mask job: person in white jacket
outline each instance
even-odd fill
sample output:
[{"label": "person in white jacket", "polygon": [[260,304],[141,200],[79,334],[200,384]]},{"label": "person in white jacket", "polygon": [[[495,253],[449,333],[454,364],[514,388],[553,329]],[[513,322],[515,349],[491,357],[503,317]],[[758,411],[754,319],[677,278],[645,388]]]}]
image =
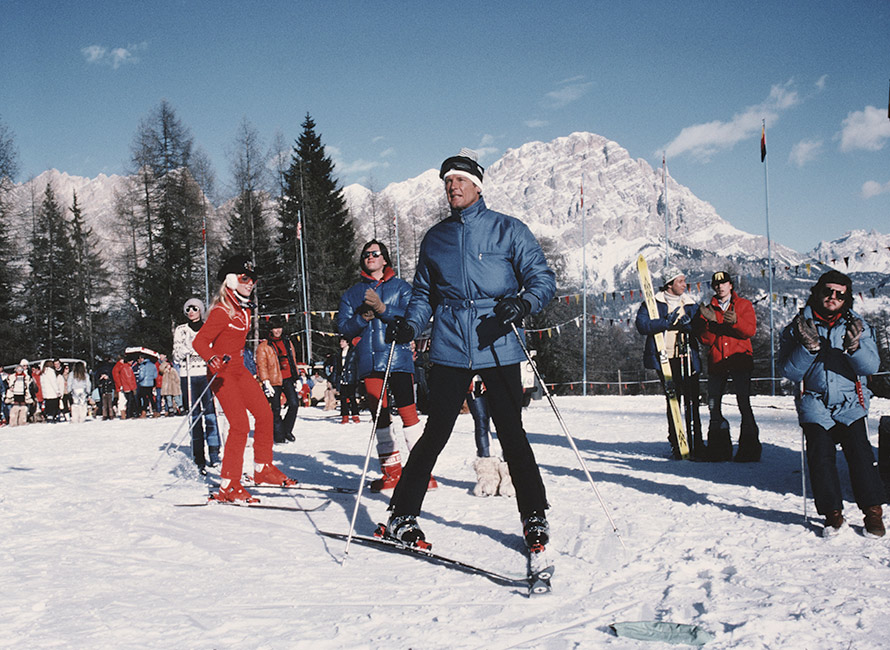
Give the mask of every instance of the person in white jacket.
[{"label": "person in white jacket", "polygon": [[53,360],[49,359],[44,362],[41,373],[41,390],[44,400],[45,419],[49,422],[55,423],[60,421],[60,401],[64,391],[63,383],[65,378],[56,373]]},{"label": "person in white jacket", "polygon": [[[182,395],[191,415],[192,450],[195,462],[202,474],[207,466],[214,467],[219,465],[220,439],[212,392],[207,389],[208,383],[206,362],[194,351],[193,342],[204,321],[204,305],[198,298],[191,298],[184,303],[183,310],[188,321],[176,327],[174,331],[172,356],[174,361],[179,364]],[[205,440],[209,457],[209,464],[205,453]]]}]

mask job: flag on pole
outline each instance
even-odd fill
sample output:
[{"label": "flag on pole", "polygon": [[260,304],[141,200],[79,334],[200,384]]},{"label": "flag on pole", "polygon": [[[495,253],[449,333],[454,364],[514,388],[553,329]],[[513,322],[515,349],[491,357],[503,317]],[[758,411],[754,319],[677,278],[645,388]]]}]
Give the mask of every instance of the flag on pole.
[{"label": "flag on pole", "polygon": [[761,162],[764,162],[767,152],[766,148],[765,131],[765,122],[762,127],[761,146]]},{"label": "flag on pole", "polygon": [[581,196],[580,203],[580,208],[583,212],[584,201],[583,186],[583,178],[580,184],[580,192]]}]

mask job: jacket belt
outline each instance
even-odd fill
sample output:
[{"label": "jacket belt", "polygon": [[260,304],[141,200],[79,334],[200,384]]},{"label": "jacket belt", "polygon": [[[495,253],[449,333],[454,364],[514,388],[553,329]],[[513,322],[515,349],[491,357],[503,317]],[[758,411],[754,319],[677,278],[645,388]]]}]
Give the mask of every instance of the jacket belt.
[{"label": "jacket belt", "polygon": [[499,299],[491,298],[469,299],[449,299],[442,299],[441,304],[444,306],[454,308],[468,308],[474,306],[480,308],[489,308],[494,307],[497,303]]}]

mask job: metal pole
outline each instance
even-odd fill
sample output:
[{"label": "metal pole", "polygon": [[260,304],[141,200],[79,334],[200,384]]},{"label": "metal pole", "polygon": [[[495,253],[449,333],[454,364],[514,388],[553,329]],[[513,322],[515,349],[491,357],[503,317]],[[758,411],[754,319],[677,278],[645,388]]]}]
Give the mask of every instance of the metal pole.
[{"label": "metal pole", "polygon": [[515,323],[510,323],[513,331],[525,355],[528,362],[531,366],[544,394],[547,398],[554,413],[567,439],[579,462],[587,480],[593,489],[598,500],[614,532],[618,538],[623,548],[627,551],[626,547],[599,491],[590,474],[573,438],[569,432],[567,427],[528,350],[518,331]]},{"label": "metal pole", "polygon": [[582,243],[582,319],[583,324],[582,329],[582,395],[587,396],[587,337],[588,333],[587,329],[588,325],[587,318],[587,278],[586,255],[586,214],[584,210],[583,182],[581,188]]},{"label": "metal pole", "polygon": [[396,273],[398,277],[401,277],[400,249],[399,227],[397,212],[395,209],[393,218],[395,229],[396,258]]},{"label": "metal pole", "polygon": [[661,153],[661,177],[664,183],[664,265],[666,269],[671,260],[670,250],[670,245],[668,242],[668,224],[667,193],[667,160],[665,157],[666,153]]},{"label": "metal pole", "polygon": [[349,548],[354,531],[355,523],[360,503],[374,441],[376,434],[377,422],[380,416],[382,404],[387,393],[388,383],[396,342],[392,341],[390,348],[383,381],[375,415],[372,422],[371,434],[368,441],[367,449],[362,473],[357,492],[355,504],[351,519],[349,532],[347,536],[346,545],[344,554],[348,555]]},{"label": "metal pole", "polygon": [[304,216],[306,201],[303,180],[303,164],[301,158],[300,163],[300,172],[301,200],[298,221],[298,239],[300,259],[303,290],[303,303],[306,344],[306,362],[311,364],[312,358],[312,346],[310,320],[309,305],[309,280],[306,274],[304,255],[303,228]]},{"label": "metal pole", "polygon": [[[766,213],[766,231],[768,247],[768,274],[770,341],[770,358],[771,370],[770,377],[771,395],[775,396],[775,378],[776,374],[775,367],[774,321],[773,304],[773,265],[771,249],[771,243],[769,223],[769,203],[768,180],[768,162],[764,156],[765,201]],[[765,142],[765,118],[763,121],[763,137]]]},{"label": "metal pole", "polygon": [[207,385],[196,400],[191,406],[186,415],[185,419],[176,430],[168,443],[151,468],[153,472],[157,467],[160,460],[167,452],[177,438],[179,433],[186,422],[191,422],[188,431],[189,433],[197,420],[192,421],[192,413],[196,405],[200,404],[205,394],[211,387],[213,381],[217,376],[215,372],[210,378]]}]

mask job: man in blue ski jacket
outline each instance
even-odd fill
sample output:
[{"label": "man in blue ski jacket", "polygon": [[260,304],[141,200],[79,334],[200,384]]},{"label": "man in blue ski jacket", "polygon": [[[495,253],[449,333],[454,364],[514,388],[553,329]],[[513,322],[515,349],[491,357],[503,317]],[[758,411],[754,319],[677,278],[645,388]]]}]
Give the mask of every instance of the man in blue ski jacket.
[{"label": "man in blue ski jacket", "polygon": [[555,295],[555,277],[530,229],[518,219],[488,209],[482,196],[483,172],[474,152],[465,149],[442,163],[440,173],[452,214],[427,232],[422,242],[410,300],[404,318],[395,318],[387,329],[387,339],[402,342],[413,340],[433,319],[430,356],[433,366],[429,375],[430,403],[427,423],[404,468],[390,503],[391,516],[385,534],[412,545],[426,546],[417,521],[430,474],[451,433],[473,375],[479,375],[487,386],[490,410],[515,489],[525,540],[531,551],[542,550],[549,536],[545,510],[548,506],[541,475],[521,420],[522,393],[520,363],[526,360],[524,349],[512,330],[528,314],[540,311]]},{"label": "man in blue ski jacket", "polygon": [[864,531],[867,536],[880,537],[886,533],[881,514],[885,491],[868,437],[866,421],[870,395],[865,379],[879,369],[880,360],[874,335],[867,323],[853,309],[852,280],[837,270],[830,270],[822,275],[813,287],[806,305],[783,331],[779,355],[780,373],[788,379],[803,385],[796,399],[798,418],[806,440],[806,453],[817,512],[825,517],[823,536],[835,535],[844,526],[843,501],[836,464],[836,446],[840,444],[847,461],[854,497],[864,516]]}]

